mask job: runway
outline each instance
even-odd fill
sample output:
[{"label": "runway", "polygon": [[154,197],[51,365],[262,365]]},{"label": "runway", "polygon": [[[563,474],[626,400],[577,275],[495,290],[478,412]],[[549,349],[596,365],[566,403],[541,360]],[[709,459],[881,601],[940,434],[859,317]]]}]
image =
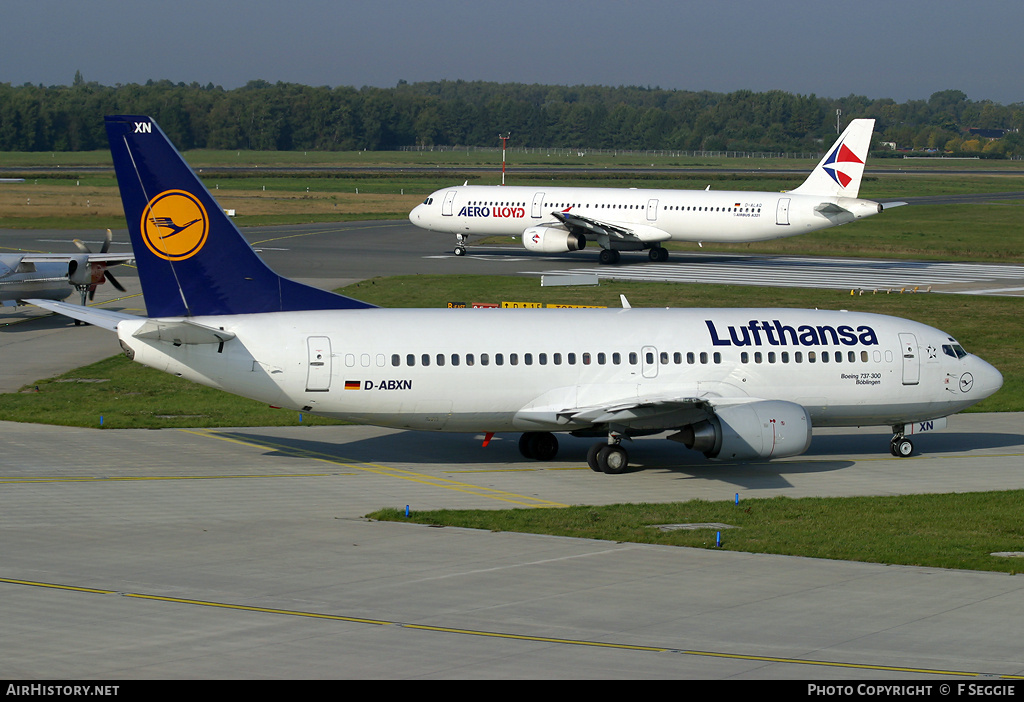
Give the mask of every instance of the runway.
[{"label": "runway", "polygon": [[[0,668],[9,679],[62,680],[375,678],[380,679],[710,679],[971,681],[1024,676],[1024,582],[1022,576],[871,564],[501,533],[368,521],[364,515],[383,506],[414,509],[534,507],[693,499],[729,500],[776,496],[901,494],[1024,488],[1024,417],[1015,414],[953,416],[946,431],[917,437],[918,456],[898,460],[889,455],[887,429],[817,431],[808,454],[763,464],[716,465],[672,442],[648,437],[629,447],[636,471],[619,476],[595,475],[582,460],[589,440],[566,439],[558,461],[542,464],[522,460],[511,434],[482,447],[481,437],[416,433],[365,427],[316,427],[114,431],[0,423],[3,438],[0,503],[4,558],[0,568]],[[448,238],[424,236],[403,222],[365,222],[246,231],[275,270],[328,287],[376,275],[451,272],[522,275],[595,268],[591,257],[543,257],[512,249],[482,250],[464,258],[447,257]],[[29,383],[41,368],[71,368],[118,352],[116,340],[104,331],[42,317],[0,328],[4,384]],[[125,270],[126,297],[100,289],[112,308],[142,310],[137,278]],[[932,283],[964,290],[1018,286],[1011,276]],[[617,274],[656,267],[645,262],[616,267]],[[747,259],[728,255],[723,266]]]}]

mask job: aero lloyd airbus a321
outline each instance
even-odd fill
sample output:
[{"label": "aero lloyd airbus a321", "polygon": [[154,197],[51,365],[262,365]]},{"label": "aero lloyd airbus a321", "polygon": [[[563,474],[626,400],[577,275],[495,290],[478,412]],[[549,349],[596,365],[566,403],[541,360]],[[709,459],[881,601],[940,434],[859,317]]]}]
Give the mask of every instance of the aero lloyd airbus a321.
[{"label": "aero lloyd airbus a321", "polygon": [[107,117],[109,140],[149,318],[39,299],[34,304],[115,331],[127,356],[145,365],[272,405],[367,424],[417,430],[484,433],[519,432],[523,456],[550,461],[558,451],[557,431],[596,439],[587,458],[593,470],[619,474],[629,465],[623,439],[660,433],[715,460],[752,460],[799,455],[809,447],[813,426],[892,426],[891,452],[902,457],[914,451],[908,435],[945,424],[944,418],[993,394],[1003,383],[999,372],[942,331],[905,319],[856,312],[791,309],[616,309],[383,309],[278,276],[258,257],[155,123],[146,116]]},{"label": "aero lloyd airbus a321", "polygon": [[[524,248],[536,252],[563,253],[583,249],[589,241],[600,245],[599,262],[610,265],[619,261],[619,252],[649,250],[650,261],[666,262],[669,253],[662,245],[665,241],[741,243],[793,236],[850,222],[882,212],[881,203],[857,198],[875,121],[871,119],[854,119],[801,186],[785,193],[734,191],[685,190],[520,186],[453,186],[436,191],[410,212],[410,222],[424,229],[456,235],[455,255],[465,255],[468,235],[498,235],[521,236]],[[888,203],[889,208],[906,203]]]}]

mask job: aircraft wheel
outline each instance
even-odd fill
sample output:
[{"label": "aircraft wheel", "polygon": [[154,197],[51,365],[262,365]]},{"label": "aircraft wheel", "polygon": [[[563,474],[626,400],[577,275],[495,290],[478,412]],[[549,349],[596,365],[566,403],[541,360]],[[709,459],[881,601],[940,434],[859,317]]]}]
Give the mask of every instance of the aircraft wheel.
[{"label": "aircraft wheel", "polygon": [[891,453],[897,457],[909,457],[913,452],[914,448],[911,440],[904,438],[897,439],[894,439],[891,443]]},{"label": "aircraft wheel", "polygon": [[605,445],[598,453],[597,458],[597,462],[602,471],[607,474],[620,474],[625,471],[628,465],[628,454],[621,446],[615,445]]},{"label": "aircraft wheel", "polygon": [[592,445],[590,449],[588,450],[587,459],[588,466],[595,472],[603,472],[598,462],[598,454],[607,444],[603,442],[599,442]]},{"label": "aircraft wheel", "polygon": [[454,251],[455,255],[458,256],[463,256],[467,253],[465,247],[459,246],[457,246]]},{"label": "aircraft wheel", "polygon": [[618,251],[611,249],[602,249],[599,255],[599,263],[606,265],[611,265],[616,264],[619,260],[620,256]]},{"label": "aircraft wheel", "polygon": [[652,247],[649,252],[649,259],[653,262],[664,262],[668,260],[669,255],[668,250],[663,247]]}]

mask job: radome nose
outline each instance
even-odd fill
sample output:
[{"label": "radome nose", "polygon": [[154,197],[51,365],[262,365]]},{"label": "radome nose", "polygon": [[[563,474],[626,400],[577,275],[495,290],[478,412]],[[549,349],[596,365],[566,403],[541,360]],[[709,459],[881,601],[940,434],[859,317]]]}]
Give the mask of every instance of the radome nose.
[{"label": "radome nose", "polygon": [[987,398],[1000,389],[1003,383],[1003,377],[999,370],[983,360],[976,358],[971,371],[974,377],[973,381],[974,385],[973,391],[979,399]]}]

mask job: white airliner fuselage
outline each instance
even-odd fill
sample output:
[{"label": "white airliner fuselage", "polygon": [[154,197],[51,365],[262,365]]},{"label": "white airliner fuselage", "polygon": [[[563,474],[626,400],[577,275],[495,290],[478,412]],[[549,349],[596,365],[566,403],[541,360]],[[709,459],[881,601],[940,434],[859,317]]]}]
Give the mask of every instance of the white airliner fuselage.
[{"label": "white airliner fuselage", "polygon": [[[439,190],[412,211],[409,219],[416,225],[433,231],[469,235],[523,235],[525,248],[546,249],[531,237],[530,228],[550,228],[550,232],[535,233],[552,239],[563,223],[553,212],[576,214],[612,222],[635,231],[639,242],[656,243],[674,241],[735,243],[766,240],[801,234],[849,222],[879,213],[882,205],[874,201],[854,198],[835,198],[835,212],[824,209],[822,196],[766,192],[583,188],[553,188],[514,186],[474,186],[464,185]],[[549,247],[553,251],[568,251],[562,244],[563,237]]]},{"label": "white airliner fuselage", "polygon": [[669,241],[739,243],[789,237],[847,223],[882,212],[882,204],[857,198],[874,120],[854,120],[802,185],[790,192],[772,192],[519,186],[453,186],[436,191],[410,212],[410,222],[422,228],[457,236],[456,255],[464,255],[466,238],[471,235],[521,236],[523,247],[537,252],[561,253],[583,249],[590,240],[601,246],[601,263],[615,263],[620,251],[650,249],[650,259],[663,262],[669,256],[662,243]]},{"label": "white airliner fuselage", "polygon": [[[812,426],[900,425],[945,417],[993,393],[1001,383],[1000,373],[939,330],[907,320],[864,313],[788,309],[452,310],[365,309],[329,315],[316,311],[196,318],[191,321],[235,336],[224,344],[173,345],[171,333],[162,340],[138,338],[144,320],[120,322],[116,328],[123,345],[137,362],[267,403],[361,423],[424,430],[494,432],[607,431],[608,425],[620,425],[624,435],[701,424],[709,412],[771,399],[776,414],[803,452]],[[786,455],[789,444],[778,438],[778,449],[762,455]]]}]

